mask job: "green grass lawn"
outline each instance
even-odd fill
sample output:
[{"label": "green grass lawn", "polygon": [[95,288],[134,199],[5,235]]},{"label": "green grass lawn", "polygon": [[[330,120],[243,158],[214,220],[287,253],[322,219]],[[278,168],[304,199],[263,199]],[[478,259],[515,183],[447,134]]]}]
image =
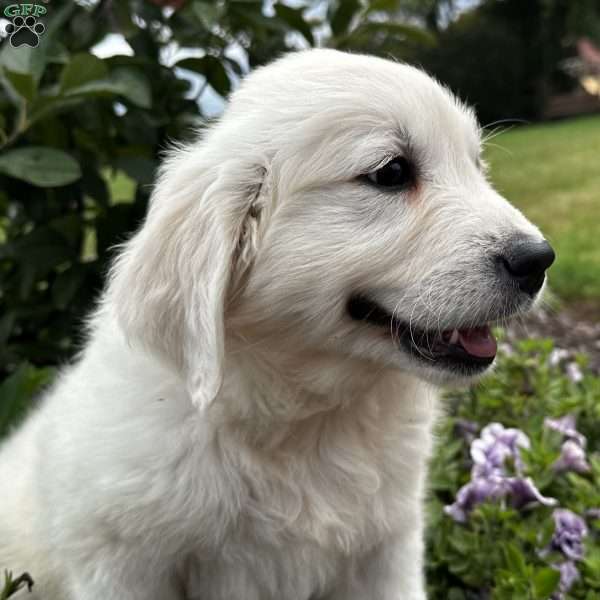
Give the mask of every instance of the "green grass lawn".
[{"label": "green grass lawn", "polygon": [[549,275],[550,286],[559,298],[589,300],[600,303],[600,116],[591,116],[550,123],[519,127],[495,137],[486,150],[486,157],[491,167],[491,178],[497,189],[539,226],[557,251],[557,260]]}]

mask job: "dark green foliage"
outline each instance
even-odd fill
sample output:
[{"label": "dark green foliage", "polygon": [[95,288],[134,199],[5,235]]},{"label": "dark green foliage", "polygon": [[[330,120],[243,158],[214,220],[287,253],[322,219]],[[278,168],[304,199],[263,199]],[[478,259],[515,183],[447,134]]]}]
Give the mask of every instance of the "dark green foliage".
[{"label": "dark green foliage", "polygon": [[531,84],[526,80],[523,56],[527,51],[522,41],[515,33],[510,25],[502,22],[492,22],[475,12],[463,17],[440,33],[438,44],[434,47],[418,51],[415,57],[426,69],[452,88],[463,99],[475,107],[480,122],[485,125],[501,117],[530,118],[536,115],[538,109],[535,97],[523,88]]},{"label": "dark green foliage", "polygon": [[[204,57],[182,60],[177,66],[199,73],[215,91],[225,97],[230,91],[232,77],[241,74],[241,66],[223,53],[232,40],[240,42],[246,50],[252,67],[286,50],[285,34],[296,29],[312,43],[312,31],[299,10],[277,5],[275,17],[262,16],[262,2],[187,2],[184,8],[169,15],[150,2],[100,2],[92,9],[67,1],[53,1],[45,18],[46,29],[37,48],[2,46],[0,60],[0,378],[12,373],[24,359],[35,365],[55,365],[70,357],[80,342],[77,334],[101,287],[111,253],[110,248],[126,239],[143,217],[160,155],[170,140],[184,140],[204,122],[196,100],[189,95],[189,83],[177,77],[175,68],[159,64],[158,57],[172,41],[204,50]],[[89,50],[110,31],[121,31],[135,54],[99,59]]]},{"label": "dark green foliage", "polygon": [[35,395],[45,386],[50,383],[54,375],[54,369],[49,367],[37,369],[26,363],[22,363],[17,370],[5,379],[0,385],[0,439],[6,434],[11,426],[17,423],[27,410]]},{"label": "dark green foliage", "polygon": [[550,95],[579,85],[560,68],[561,61],[574,53],[574,43],[583,35],[600,36],[600,4],[582,0],[484,0],[477,9],[465,13],[447,27],[438,30],[435,47],[418,46],[406,55],[409,60],[420,63],[429,71],[447,84],[463,98],[475,106],[480,120],[484,124],[500,119],[539,119]]}]

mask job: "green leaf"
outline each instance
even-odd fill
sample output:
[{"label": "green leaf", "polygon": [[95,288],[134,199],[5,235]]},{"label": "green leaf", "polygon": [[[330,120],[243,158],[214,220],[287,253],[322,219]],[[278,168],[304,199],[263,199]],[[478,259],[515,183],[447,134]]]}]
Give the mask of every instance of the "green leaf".
[{"label": "green leaf", "polygon": [[102,19],[103,15],[99,15],[95,16],[90,12],[86,11],[78,11],[71,17],[69,25],[70,33],[73,45],[77,48],[88,48],[93,46],[96,32],[98,25],[98,16]]},{"label": "green leaf", "polygon": [[37,89],[37,84],[35,79],[31,73],[22,73],[11,71],[5,69],[4,74],[6,78],[10,83],[15,92],[29,102],[33,101],[35,97]]},{"label": "green leaf", "polygon": [[13,329],[17,316],[14,311],[8,311],[0,317],[0,345],[4,345],[9,337]]},{"label": "green leaf", "polygon": [[302,9],[295,9],[283,4],[275,4],[275,11],[278,17],[283,20],[292,28],[300,32],[312,46],[314,44],[314,39],[310,25],[304,18]]},{"label": "green leaf", "polygon": [[150,86],[147,77],[137,69],[123,67],[117,69],[111,74],[110,79],[117,93],[139,107],[149,109],[152,105],[152,95]]},{"label": "green leaf", "polygon": [[51,40],[48,45],[46,52],[46,62],[49,63],[60,64],[64,65],[68,63],[70,59],[70,55],[68,51],[63,44],[56,40]]},{"label": "green leaf", "polygon": [[64,32],[64,27],[71,17],[72,13],[76,11],[78,7],[76,2],[68,2],[60,6],[53,6],[51,12],[49,11],[45,22],[46,26],[46,31],[42,37],[39,47],[46,44],[49,45],[54,42],[54,36],[58,35],[59,38]]},{"label": "green leaf", "polygon": [[9,44],[4,44],[0,54],[0,65],[6,70],[15,73],[31,75],[35,81],[39,81],[45,66],[45,53],[41,43],[37,48],[32,48],[26,45],[15,48]]},{"label": "green leaf", "polygon": [[206,56],[201,58],[189,58],[179,61],[175,66],[181,68],[190,70],[204,75],[213,88],[224,97],[230,92],[231,84],[227,73],[221,61],[215,57],[211,56]]},{"label": "green leaf", "polygon": [[81,171],[78,162],[68,154],[56,149],[38,146],[31,146],[7,151],[0,155],[0,172],[40,187],[55,187],[69,184],[81,177]]},{"label": "green leaf", "polygon": [[0,589],[0,600],[6,600],[15,594],[26,586],[31,592],[34,582],[29,573],[23,573],[14,579],[11,572],[4,570],[5,578],[3,589]]},{"label": "green leaf", "polygon": [[40,44],[37,48],[32,48],[28,46],[22,46],[15,48],[10,44],[4,44],[0,54],[0,65],[2,68],[2,72],[16,92],[22,97],[29,101],[33,99],[36,93],[38,84],[45,67],[46,61],[45,44]]},{"label": "green leaf", "polygon": [[22,363],[15,372],[0,384],[0,436],[4,435],[12,424],[27,410],[33,397],[42,387],[51,381],[54,371],[49,368],[37,369],[26,363]]},{"label": "green leaf", "polygon": [[398,0],[371,0],[368,4],[367,12],[386,11],[386,12],[393,11],[398,9]]},{"label": "green leaf", "polygon": [[74,97],[64,98],[60,96],[56,97],[37,96],[39,97],[32,103],[28,118],[28,122],[30,127],[36,122],[49,116],[69,111],[80,105],[84,101],[85,97]]},{"label": "green leaf", "polygon": [[507,565],[510,571],[521,576],[527,576],[528,571],[525,560],[520,550],[512,543],[507,543],[503,548]]},{"label": "green leaf", "polygon": [[388,35],[400,37],[404,39],[427,45],[433,44],[435,40],[431,33],[421,28],[403,23],[391,22],[368,22],[360,25],[353,31],[349,40],[351,46],[352,40],[364,36],[371,37],[378,32],[382,32]]},{"label": "green leaf", "polygon": [[354,17],[361,10],[361,2],[358,0],[341,0],[337,3],[337,7],[331,17],[330,22],[331,30],[335,37],[347,33]]},{"label": "green leaf", "polygon": [[92,81],[107,78],[109,72],[105,63],[100,59],[92,54],[84,53],[80,53],[73,56],[69,63],[66,65],[61,74],[60,81],[60,90],[63,92],[86,84]]},{"label": "green leaf", "polygon": [[149,185],[153,183],[155,177],[156,163],[151,159],[139,156],[123,156],[116,159],[114,166],[123,171],[130,177],[142,185]]},{"label": "green leaf", "polygon": [[73,265],[72,267],[59,274],[52,286],[52,298],[55,306],[60,310],[65,310],[78,292],[85,280],[86,272],[85,268],[81,265]]},{"label": "green leaf", "polygon": [[455,588],[451,588],[448,593],[448,595],[447,600],[465,600],[465,594],[462,590]]},{"label": "green leaf", "polygon": [[450,544],[459,554],[464,555],[469,555],[472,550],[472,546],[473,542],[466,534],[459,530],[449,540]]},{"label": "green leaf", "polygon": [[73,251],[62,234],[48,226],[41,226],[28,233],[0,246],[0,258],[11,258],[21,265],[20,281],[22,296],[26,298],[34,281],[26,281],[31,277],[35,279],[36,275],[42,275],[53,269],[58,265],[73,259]]},{"label": "green leaf", "polygon": [[90,81],[76,87],[65,90],[64,97],[81,96],[105,96],[118,95],[128,100],[133,104],[143,108],[151,108],[152,104],[151,90],[148,82],[145,76],[136,70],[128,68],[117,68],[108,78]]},{"label": "green leaf", "polygon": [[210,31],[216,24],[218,24],[224,13],[225,9],[225,3],[221,4],[216,2],[210,2],[195,0],[193,3],[193,10],[195,14],[200,20],[206,29]]},{"label": "green leaf", "polygon": [[541,600],[545,600],[551,596],[556,589],[560,579],[560,575],[559,571],[548,567],[549,568],[543,568],[536,571],[532,581],[535,597]]}]

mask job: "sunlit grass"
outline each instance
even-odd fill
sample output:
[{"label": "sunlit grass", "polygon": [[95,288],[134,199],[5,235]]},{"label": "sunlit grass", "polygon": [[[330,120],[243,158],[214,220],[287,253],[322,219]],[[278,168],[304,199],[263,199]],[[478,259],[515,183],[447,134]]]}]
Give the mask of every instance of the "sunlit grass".
[{"label": "sunlit grass", "polygon": [[550,123],[519,127],[495,137],[486,151],[486,157],[491,166],[491,178],[498,190],[537,224],[556,249],[558,258],[549,275],[552,289],[560,298],[573,299],[600,300],[600,116],[591,116]]}]

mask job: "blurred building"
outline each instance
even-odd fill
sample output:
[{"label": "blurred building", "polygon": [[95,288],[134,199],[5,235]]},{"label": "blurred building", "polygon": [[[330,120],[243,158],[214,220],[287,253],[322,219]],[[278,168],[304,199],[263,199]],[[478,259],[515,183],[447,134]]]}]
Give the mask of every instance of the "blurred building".
[{"label": "blurred building", "polygon": [[574,47],[576,55],[561,62],[560,66],[576,83],[572,91],[566,93],[551,95],[546,104],[543,116],[547,118],[555,118],[587,113],[600,112],[600,49],[587,38],[579,38]]}]

